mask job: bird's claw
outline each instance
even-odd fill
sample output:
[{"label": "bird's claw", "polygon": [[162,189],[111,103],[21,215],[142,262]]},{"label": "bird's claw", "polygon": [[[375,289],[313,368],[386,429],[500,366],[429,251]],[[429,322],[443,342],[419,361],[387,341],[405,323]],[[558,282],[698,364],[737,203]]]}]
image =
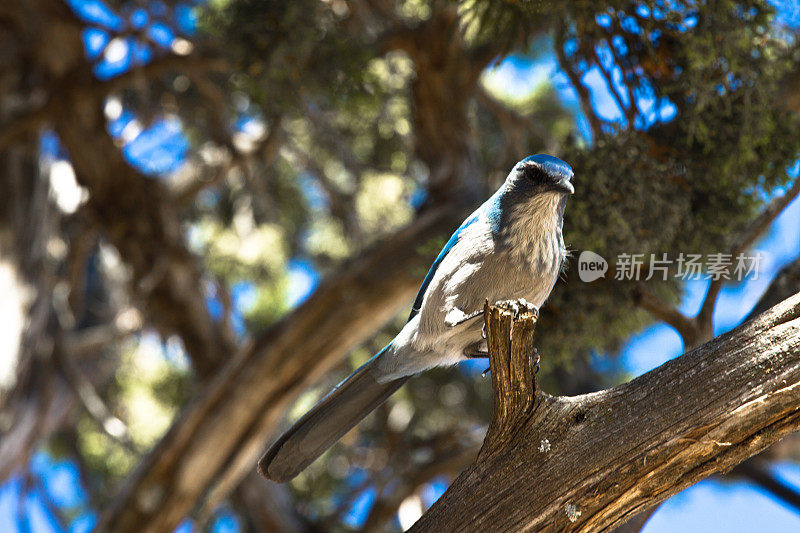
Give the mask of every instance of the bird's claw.
[{"label": "bird's claw", "polygon": [[497,302],[496,305],[505,309],[513,311],[514,315],[514,320],[518,318],[520,314],[524,312],[533,315],[537,321],[539,316],[539,311],[537,307],[523,298],[520,298],[516,300],[502,300]]}]

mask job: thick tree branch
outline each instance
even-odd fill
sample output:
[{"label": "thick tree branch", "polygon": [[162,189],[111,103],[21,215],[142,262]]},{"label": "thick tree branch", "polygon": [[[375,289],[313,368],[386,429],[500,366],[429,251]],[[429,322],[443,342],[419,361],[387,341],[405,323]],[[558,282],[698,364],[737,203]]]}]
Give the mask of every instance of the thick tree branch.
[{"label": "thick tree branch", "polygon": [[172,530],[205,493],[210,501],[218,501],[253,468],[265,444],[277,428],[289,402],[326,373],[352,348],[361,343],[405,306],[412,297],[441,237],[464,219],[466,208],[448,206],[426,212],[413,226],[405,228],[320,285],[307,301],[224,367],[217,376],[178,419],[165,437],[148,456],[103,517],[100,528],[117,532]]},{"label": "thick tree branch", "polygon": [[[537,390],[533,412],[512,427],[502,453],[481,453],[475,465],[467,469],[415,526],[414,531],[551,530],[592,531],[613,528],[710,474],[726,471],[800,427],[800,295],[795,295],[753,320],[622,386],[577,397],[553,397]],[[525,350],[512,355],[524,359]]]}]

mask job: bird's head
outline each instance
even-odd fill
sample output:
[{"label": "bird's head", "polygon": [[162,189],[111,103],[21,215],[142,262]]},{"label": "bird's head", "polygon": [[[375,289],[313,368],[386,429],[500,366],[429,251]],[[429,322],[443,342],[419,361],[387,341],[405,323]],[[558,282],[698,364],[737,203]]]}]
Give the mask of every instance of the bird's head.
[{"label": "bird's head", "polygon": [[554,193],[558,195],[574,194],[574,188],[571,182],[573,171],[567,163],[555,157],[544,154],[538,154],[527,157],[516,164],[507,178],[508,187],[518,193],[530,196],[546,193]]}]

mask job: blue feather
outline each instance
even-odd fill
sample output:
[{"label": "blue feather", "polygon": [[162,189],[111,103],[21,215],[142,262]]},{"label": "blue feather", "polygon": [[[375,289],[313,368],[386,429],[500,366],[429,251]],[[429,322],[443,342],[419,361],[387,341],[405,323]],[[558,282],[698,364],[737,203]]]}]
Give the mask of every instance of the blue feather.
[{"label": "blue feather", "polygon": [[564,178],[571,179],[574,173],[571,167],[565,162],[558,158],[545,154],[539,154],[535,155],[529,156],[522,161],[525,162],[531,161],[537,163],[545,173],[552,176],[556,179]]},{"label": "blue feather", "polygon": [[480,216],[485,216],[490,226],[492,233],[495,234],[499,231],[501,219],[500,202],[504,187],[501,187],[497,192],[468,217],[452,235],[438,255],[424,279],[414,302],[408,321],[412,319],[419,313],[426,291],[432,280],[439,266],[449,252],[457,243],[462,232],[467,228],[479,220]]}]

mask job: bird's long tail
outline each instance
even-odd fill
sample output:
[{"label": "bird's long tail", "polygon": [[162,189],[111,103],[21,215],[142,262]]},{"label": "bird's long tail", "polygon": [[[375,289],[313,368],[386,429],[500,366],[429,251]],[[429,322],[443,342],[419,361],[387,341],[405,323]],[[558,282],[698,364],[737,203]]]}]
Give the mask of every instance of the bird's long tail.
[{"label": "bird's long tail", "polygon": [[338,440],[405,383],[410,378],[404,377],[387,382],[379,382],[376,362],[383,352],[383,350],[338,385],[278,439],[272,445],[259,461],[258,468],[260,474],[275,481],[284,482],[293,478],[315,460]]}]

